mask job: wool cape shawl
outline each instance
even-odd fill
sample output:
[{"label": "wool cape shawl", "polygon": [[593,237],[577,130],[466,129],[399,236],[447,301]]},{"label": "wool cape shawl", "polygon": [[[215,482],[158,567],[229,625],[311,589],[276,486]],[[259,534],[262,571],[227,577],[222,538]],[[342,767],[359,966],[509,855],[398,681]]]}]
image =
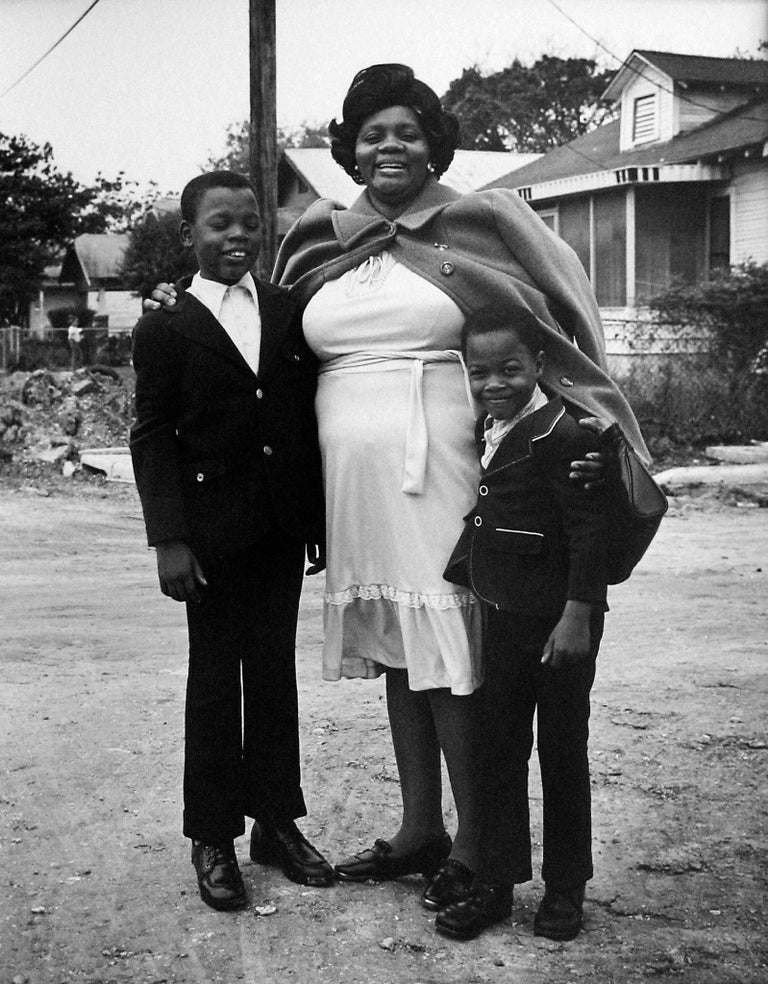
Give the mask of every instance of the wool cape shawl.
[{"label": "wool cape shawl", "polygon": [[491,189],[463,195],[429,177],[416,198],[397,218],[391,221],[373,208],[365,190],[348,209],[326,198],[315,201],[286,234],[277,258],[273,280],[289,287],[302,307],[324,283],[337,278],[372,255],[387,250],[399,262],[449,295],[467,316],[481,307],[517,304],[531,310],[545,332],[545,366],[541,384],[550,396],[559,395],[586,415],[596,415],[618,423],[631,446],[648,462],[650,458],[633,411],[607,373],[604,337],[598,307],[587,276],[573,250],[551,230],[515,192],[508,189]]}]

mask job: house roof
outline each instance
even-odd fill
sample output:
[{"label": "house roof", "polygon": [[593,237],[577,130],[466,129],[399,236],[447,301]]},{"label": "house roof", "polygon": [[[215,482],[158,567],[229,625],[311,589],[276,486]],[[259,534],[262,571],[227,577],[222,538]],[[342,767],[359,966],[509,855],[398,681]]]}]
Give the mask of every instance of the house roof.
[{"label": "house roof", "polygon": [[[335,161],[327,148],[287,148],[284,153],[293,168],[319,197],[332,199],[345,206],[351,205],[361,192],[361,187],[354,182]],[[473,191],[525,164],[537,159],[542,155],[504,152],[457,150],[452,164],[441,180],[461,193]]]},{"label": "house roof", "polygon": [[678,83],[693,84],[722,85],[740,87],[768,87],[768,59],[727,58],[692,55],[636,49],[629,56],[618,71],[605,91],[603,98],[609,101],[617,100],[630,78],[642,72],[643,63],[652,65]]},{"label": "house roof", "polygon": [[629,167],[653,167],[662,165],[691,164],[742,151],[768,141],[768,98],[761,98],[724,114],[694,130],[680,134],[666,142],[646,145],[623,152],[619,151],[620,121],[610,122],[546,154],[543,158],[492,183],[490,187],[522,188],[547,182],[604,171],[612,171]]},{"label": "house roof", "polygon": [[84,234],[76,238],[72,246],[68,249],[63,262],[60,278],[62,282],[76,282],[82,277],[89,287],[103,281],[119,279],[121,267],[129,239],[127,234],[107,233],[103,234]]}]

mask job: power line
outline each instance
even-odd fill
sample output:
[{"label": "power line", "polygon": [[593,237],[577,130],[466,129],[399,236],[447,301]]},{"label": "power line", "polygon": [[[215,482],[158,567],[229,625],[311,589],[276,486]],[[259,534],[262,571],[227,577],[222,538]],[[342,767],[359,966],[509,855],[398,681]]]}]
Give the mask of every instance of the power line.
[{"label": "power line", "polygon": [[[547,0],[551,5],[577,29],[621,66],[649,83],[658,89],[676,97],[681,101],[693,106],[705,109],[712,113],[717,111],[715,107],[698,101],[667,87],[660,82],[648,76],[640,69],[636,68],[623,60],[585,29],[567,13],[553,0]],[[765,122],[761,117],[744,116],[743,119],[758,122]]]},{"label": "power line", "polygon": [[62,42],[101,0],[93,0],[89,7],[85,10],[60,38],[28,69],[13,83],[0,94],[0,100],[18,85]]}]

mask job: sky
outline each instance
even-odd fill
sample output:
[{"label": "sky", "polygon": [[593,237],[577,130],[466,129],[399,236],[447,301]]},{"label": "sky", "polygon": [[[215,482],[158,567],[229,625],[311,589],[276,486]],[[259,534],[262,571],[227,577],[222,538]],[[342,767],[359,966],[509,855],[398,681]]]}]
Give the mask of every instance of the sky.
[{"label": "sky", "polygon": [[[86,185],[100,172],[111,180],[119,171],[143,184],[156,180],[162,192],[177,192],[213,155],[223,152],[227,125],[246,118],[249,111],[248,0],[99,0],[81,22],[27,77],[15,83],[86,11],[94,0],[0,0],[0,132],[52,144],[55,164]],[[738,52],[756,56],[759,41],[768,39],[768,0],[277,0],[277,117],[279,125],[318,124],[340,114],[342,99],[355,72],[368,64],[395,60],[407,64],[440,95],[466,67],[477,66],[485,72],[499,70],[516,58],[530,64],[543,54],[596,58],[602,67],[618,67],[634,48],[728,57]]]}]

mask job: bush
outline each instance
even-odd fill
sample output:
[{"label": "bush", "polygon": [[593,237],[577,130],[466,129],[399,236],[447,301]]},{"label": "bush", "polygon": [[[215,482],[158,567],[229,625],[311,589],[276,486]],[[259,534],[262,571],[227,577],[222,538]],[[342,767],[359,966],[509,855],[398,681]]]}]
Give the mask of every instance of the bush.
[{"label": "bush", "polygon": [[768,440],[768,264],[759,265],[749,262],[713,274],[710,280],[687,286],[675,285],[650,303],[660,321],[679,325],[678,337],[693,336],[710,338],[709,351],[687,354],[672,352],[655,363],[645,360],[637,364],[620,383],[650,444],[666,441],[697,447],[717,443],[743,443],[753,439]]},{"label": "bush", "polygon": [[768,440],[768,385],[755,377],[742,382],[739,391],[735,390],[733,377],[705,356],[671,355],[654,368],[644,363],[637,364],[620,382],[620,386],[633,408],[649,445],[667,441],[677,445],[701,447],[707,444],[746,443],[750,440]]}]

